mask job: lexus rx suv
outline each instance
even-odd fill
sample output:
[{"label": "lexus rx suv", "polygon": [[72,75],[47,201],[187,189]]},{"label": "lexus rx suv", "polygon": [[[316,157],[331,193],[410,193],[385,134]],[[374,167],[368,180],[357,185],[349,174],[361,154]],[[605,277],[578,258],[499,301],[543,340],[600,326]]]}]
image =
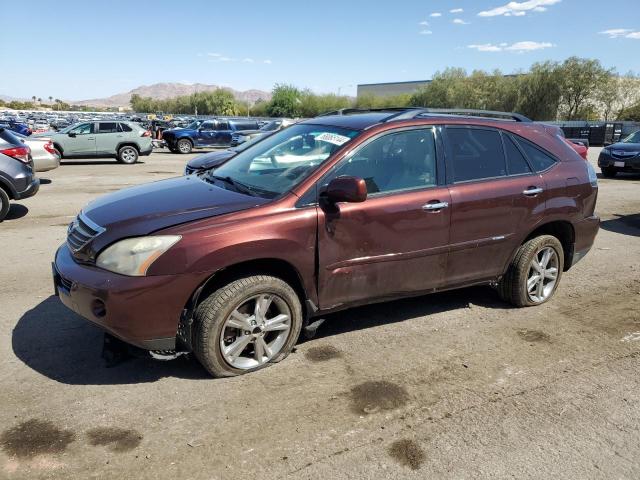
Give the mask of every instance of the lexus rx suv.
[{"label": "lexus rx suv", "polygon": [[252,145],[213,170],[201,174],[178,177],[121,190],[90,202],[69,226],[67,239],[54,256],[53,273],[58,297],[68,307],[126,343],[164,355],[192,352],[212,375],[222,377],[251,372],[284,359],[294,347],[302,330],[313,332],[325,314],[357,305],[481,284],[493,285],[504,300],[518,307],[538,306],[552,299],[564,274],[589,252],[600,225],[595,210],[598,187],[595,171],[554,130],[514,113],[442,111],[424,109],[387,109],[366,111],[344,110],[298,123]]}]

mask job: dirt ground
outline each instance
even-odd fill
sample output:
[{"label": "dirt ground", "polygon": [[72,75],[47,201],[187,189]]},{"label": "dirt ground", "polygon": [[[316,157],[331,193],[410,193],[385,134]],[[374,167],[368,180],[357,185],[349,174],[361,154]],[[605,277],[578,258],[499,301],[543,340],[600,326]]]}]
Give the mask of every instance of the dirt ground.
[{"label": "dirt ground", "polygon": [[[105,162],[73,162],[41,175],[44,183],[36,197],[15,204],[0,228],[0,449],[0,478],[130,479],[323,478],[567,478],[640,478],[640,176],[625,175],[611,180],[601,179],[597,211],[604,221],[592,252],[563,277],[556,299],[538,308],[514,309],[501,302],[490,288],[475,288],[350,310],[330,317],[313,340],[300,343],[290,357],[278,365],[239,378],[212,380],[193,358],[182,358],[168,363],[137,358],[107,369],[100,358],[103,333],[63,307],[53,294],[50,263],[72,217],[90,200],[113,189],[178,175],[189,157],[157,152],[134,167]],[[599,149],[590,149],[592,163]]]}]

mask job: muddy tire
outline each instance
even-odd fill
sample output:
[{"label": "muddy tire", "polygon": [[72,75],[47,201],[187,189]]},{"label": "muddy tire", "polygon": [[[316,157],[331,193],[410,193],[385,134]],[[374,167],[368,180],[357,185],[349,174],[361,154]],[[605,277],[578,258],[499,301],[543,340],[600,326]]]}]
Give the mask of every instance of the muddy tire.
[{"label": "muddy tire", "polygon": [[193,352],[205,368],[215,377],[230,377],[255,371],[280,361],[289,354],[297,342],[302,324],[302,308],[299,298],[291,286],[279,278],[265,275],[257,275],[240,278],[214,292],[197,307],[194,318]]},{"label": "muddy tire", "polygon": [[535,306],[546,302],[553,297],[560,281],[564,265],[564,257],[562,245],[556,237],[549,235],[542,235],[528,241],[521,245],[509,266],[508,270],[499,283],[498,291],[502,299],[518,307]]}]

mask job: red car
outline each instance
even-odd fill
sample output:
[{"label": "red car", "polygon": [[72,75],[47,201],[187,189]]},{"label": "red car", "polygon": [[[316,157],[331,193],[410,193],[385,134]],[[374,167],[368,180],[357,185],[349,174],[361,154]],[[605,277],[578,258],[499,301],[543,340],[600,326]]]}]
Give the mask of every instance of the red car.
[{"label": "red car", "polygon": [[88,204],[69,228],[67,242],[58,249],[53,267],[56,290],[65,305],[121,340],[149,350],[190,350],[214,376],[229,376],[249,372],[281,360],[292,350],[302,330],[327,313],[362,304],[480,284],[494,285],[502,298],[519,307],[539,305],[553,297],[562,275],[589,252],[600,225],[594,212],[598,188],[595,171],[550,128],[515,114],[480,113],[501,118],[453,115],[421,109],[391,109],[374,111],[347,110],[301,122],[251,146],[212,171],[138,186],[107,195]]}]

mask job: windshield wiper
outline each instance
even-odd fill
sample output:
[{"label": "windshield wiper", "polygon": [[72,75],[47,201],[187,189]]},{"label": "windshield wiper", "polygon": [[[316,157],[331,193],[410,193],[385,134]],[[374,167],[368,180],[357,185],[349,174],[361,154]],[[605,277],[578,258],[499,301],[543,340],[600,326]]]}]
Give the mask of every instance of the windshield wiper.
[{"label": "windshield wiper", "polygon": [[247,186],[235,180],[229,176],[220,176],[211,174],[207,177],[224,182],[232,186],[236,191],[252,196],[256,196],[254,192]]}]

